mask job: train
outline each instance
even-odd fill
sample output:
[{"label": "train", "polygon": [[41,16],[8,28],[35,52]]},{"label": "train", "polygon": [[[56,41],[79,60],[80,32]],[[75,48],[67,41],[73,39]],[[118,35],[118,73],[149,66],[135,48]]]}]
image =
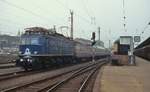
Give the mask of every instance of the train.
[{"label": "train", "polygon": [[139,57],[143,58],[150,61],[150,45],[146,46],[145,46],[141,48],[135,49],[134,54],[135,55]]},{"label": "train", "polygon": [[25,69],[26,71],[31,70],[45,68],[49,67],[62,65],[67,64],[75,64],[79,62],[82,62],[92,60],[94,57],[94,59],[98,59],[106,57],[110,55],[108,50],[106,48],[102,47],[90,46],[92,45],[82,43],[69,38],[70,37],[65,37],[65,36],[59,33],[57,33],[55,29],[48,29],[41,27],[31,27],[25,29],[25,33],[21,35],[20,39],[19,52],[18,58],[16,61],[16,65]]},{"label": "train", "polygon": [[138,56],[145,59],[150,61],[150,37],[148,37],[148,38],[137,46],[134,51],[134,55]]}]

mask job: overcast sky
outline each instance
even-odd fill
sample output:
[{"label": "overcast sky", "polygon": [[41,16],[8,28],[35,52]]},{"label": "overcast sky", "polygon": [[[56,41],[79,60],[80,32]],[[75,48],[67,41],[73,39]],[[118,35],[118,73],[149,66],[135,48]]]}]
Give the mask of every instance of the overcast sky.
[{"label": "overcast sky", "polygon": [[[150,0],[125,0],[124,9],[123,8],[123,0],[0,0],[0,30],[1,34],[7,34],[16,35],[19,30],[24,32],[24,28],[30,27],[37,26],[48,28],[54,27],[52,26],[56,24],[57,30],[60,34],[61,32],[59,28],[61,26],[70,26],[70,13],[69,9],[73,10],[74,12],[74,36],[80,38],[84,38],[89,39],[91,38],[91,34],[94,30],[96,33],[99,25],[101,29],[101,40],[103,40],[107,46],[108,44],[108,40],[110,39],[113,41],[120,37],[118,36],[125,35],[139,35],[144,31],[142,35],[142,40],[143,40],[150,36],[150,26],[147,25],[150,21]],[[68,34],[69,36],[69,31],[68,31],[64,29],[62,34]],[[124,18],[123,10],[125,10],[125,12],[126,20],[124,21],[123,16]],[[125,22],[126,24],[126,31],[124,30],[123,23]]]}]

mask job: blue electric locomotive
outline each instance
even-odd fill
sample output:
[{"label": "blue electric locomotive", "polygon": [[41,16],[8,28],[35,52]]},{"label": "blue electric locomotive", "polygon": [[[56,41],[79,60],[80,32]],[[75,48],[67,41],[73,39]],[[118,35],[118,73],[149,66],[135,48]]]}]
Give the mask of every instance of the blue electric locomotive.
[{"label": "blue electric locomotive", "polygon": [[33,27],[31,28],[27,28],[25,32],[21,37],[21,43],[19,47],[20,54],[19,55],[19,60],[17,60],[17,65],[21,66],[27,70],[30,69],[44,68],[50,66],[48,65],[59,64],[65,63],[63,61],[67,62],[68,63],[67,61],[71,60],[73,58],[74,42],[68,38],[67,38],[62,35],[57,33],[53,30],[52,29],[48,30],[40,27]]}]

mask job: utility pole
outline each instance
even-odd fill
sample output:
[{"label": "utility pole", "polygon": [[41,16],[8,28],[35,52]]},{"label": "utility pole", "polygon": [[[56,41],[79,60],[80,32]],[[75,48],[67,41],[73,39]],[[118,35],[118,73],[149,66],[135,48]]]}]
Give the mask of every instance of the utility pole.
[{"label": "utility pole", "polygon": [[72,40],[73,38],[73,12],[74,11],[70,10],[71,18],[71,31],[70,36]]},{"label": "utility pole", "polygon": [[109,50],[111,50],[111,40],[109,40]]},{"label": "utility pole", "polygon": [[57,32],[56,31],[56,26],[54,24],[53,29],[53,31]]},{"label": "utility pole", "polygon": [[111,51],[111,30],[109,28],[109,48]]},{"label": "utility pole", "polygon": [[100,27],[98,27],[98,35],[99,39],[98,39],[100,42]]}]

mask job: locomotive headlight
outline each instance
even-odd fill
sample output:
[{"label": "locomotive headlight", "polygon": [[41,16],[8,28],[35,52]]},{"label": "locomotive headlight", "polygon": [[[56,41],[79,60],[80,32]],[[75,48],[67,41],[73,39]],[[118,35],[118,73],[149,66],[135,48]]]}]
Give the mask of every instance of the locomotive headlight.
[{"label": "locomotive headlight", "polygon": [[20,62],[23,62],[23,59],[20,59]]},{"label": "locomotive headlight", "polygon": [[30,58],[30,63],[32,63],[32,60]]},{"label": "locomotive headlight", "polygon": [[27,59],[28,62],[30,62],[30,59]]},{"label": "locomotive headlight", "polygon": [[37,54],[39,52],[35,51],[34,50],[34,54]]}]

